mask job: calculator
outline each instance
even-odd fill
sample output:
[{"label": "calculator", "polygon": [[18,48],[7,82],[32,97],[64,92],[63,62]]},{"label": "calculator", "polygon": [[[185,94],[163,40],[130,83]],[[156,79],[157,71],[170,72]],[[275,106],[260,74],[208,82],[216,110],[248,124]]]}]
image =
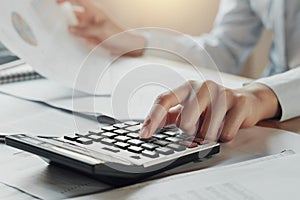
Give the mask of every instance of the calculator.
[{"label": "calculator", "polygon": [[5,140],[7,145],[23,150],[27,151],[42,157],[49,161],[49,163],[57,165],[81,172],[114,186],[123,186],[138,182],[153,175],[189,162],[210,156],[220,151],[220,144],[216,142],[202,139],[187,135],[180,129],[175,126],[171,126],[165,127],[156,132],[150,139],[146,140],[141,139],[139,134],[142,124],[134,121],[126,121],[128,122],[117,123],[84,133],[67,134],[62,137],[52,138],[45,138],[23,134],[7,136]]}]

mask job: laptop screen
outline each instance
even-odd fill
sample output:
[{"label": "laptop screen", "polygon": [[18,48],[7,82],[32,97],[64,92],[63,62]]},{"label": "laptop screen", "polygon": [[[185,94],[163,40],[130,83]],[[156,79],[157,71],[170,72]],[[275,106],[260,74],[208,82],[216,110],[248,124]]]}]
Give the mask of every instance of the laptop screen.
[{"label": "laptop screen", "polygon": [[22,61],[16,56],[12,53],[0,42],[0,70],[6,68],[10,67],[15,66],[22,63]]}]

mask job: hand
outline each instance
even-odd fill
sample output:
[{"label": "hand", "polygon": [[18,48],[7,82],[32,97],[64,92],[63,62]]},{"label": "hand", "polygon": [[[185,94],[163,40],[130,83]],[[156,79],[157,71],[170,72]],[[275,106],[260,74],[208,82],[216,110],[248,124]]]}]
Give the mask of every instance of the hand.
[{"label": "hand", "polygon": [[[94,45],[97,45],[104,42],[102,45],[109,50],[113,54],[123,55],[125,53],[130,56],[140,56],[143,52],[144,47],[146,46],[146,42],[144,37],[134,34],[126,32],[119,26],[103,13],[101,9],[96,5],[94,1],[90,0],[77,0],[75,4],[83,9],[75,9],[74,11],[79,23],[77,26],[70,26],[69,31],[73,34],[84,39],[88,42]],[[107,40],[109,38],[119,33],[123,33],[113,39]],[[58,3],[69,1],[75,3],[71,0],[57,0]]]},{"label": "hand", "polygon": [[212,81],[207,81],[202,84],[195,81],[190,81],[185,84],[177,88],[170,92],[160,95],[157,99],[144,123],[141,132],[141,138],[147,139],[151,137],[156,130],[170,124],[175,124],[189,135],[195,135],[203,139],[216,140],[218,139],[223,142],[231,141],[236,135],[239,129],[253,126],[261,120],[280,116],[280,107],[277,98],[271,89],[261,84],[254,84],[235,90],[225,88]]}]

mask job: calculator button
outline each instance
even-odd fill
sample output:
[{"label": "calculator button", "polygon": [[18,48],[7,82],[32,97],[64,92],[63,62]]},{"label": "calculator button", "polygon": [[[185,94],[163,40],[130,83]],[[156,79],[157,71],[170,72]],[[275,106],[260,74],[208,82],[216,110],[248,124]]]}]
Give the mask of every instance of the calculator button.
[{"label": "calculator button", "polygon": [[114,138],[116,140],[121,142],[125,142],[131,139],[132,138],[130,138],[126,136],[118,136]]},{"label": "calculator button", "polygon": [[172,144],[167,145],[167,147],[172,149],[176,151],[182,151],[186,149],[184,146],[177,144],[172,143]]},{"label": "calculator button", "polygon": [[159,147],[161,148],[157,148],[156,151],[161,154],[165,155],[169,155],[175,152],[172,150],[172,149],[164,147]]},{"label": "calculator button", "polygon": [[159,156],[158,153],[157,153],[154,151],[144,150],[143,152],[142,150],[142,155],[148,157],[153,158],[157,158]]},{"label": "calculator button", "polygon": [[123,123],[120,123],[112,125],[117,128],[122,129],[128,126],[127,124]]},{"label": "calculator button", "polygon": [[141,136],[137,133],[131,133],[133,132],[127,134],[127,136],[128,136],[135,139],[139,139],[140,137]]},{"label": "calculator button", "polygon": [[141,153],[144,149],[140,147],[134,146],[129,146],[127,150],[135,153]]},{"label": "calculator button", "polygon": [[141,145],[142,148],[143,146],[143,148],[151,151],[155,150],[158,146],[153,144],[147,143],[145,143]]},{"label": "calculator button", "polygon": [[182,141],[182,139],[171,137],[166,138],[165,140],[173,143],[177,143],[181,141]]},{"label": "calculator button", "polygon": [[119,134],[120,135],[124,135],[128,133],[129,133],[129,131],[122,129],[116,129],[118,130],[114,130],[113,132]]},{"label": "calculator button", "polygon": [[194,142],[186,141],[181,141],[179,144],[184,146],[188,148],[194,148],[198,146],[198,144]]},{"label": "calculator button", "polygon": [[130,126],[138,125],[141,124],[139,122],[131,121],[128,121],[126,122],[123,123]]},{"label": "calculator button", "polygon": [[105,131],[113,131],[117,129],[118,128],[116,128],[113,126],[109,126],[107,127],[102,127],[101,129]]},{"label": "calculator button", "polygon": [[176,137],[174,136],[178,135],[178,133],[171,131],[166,131],[161,133],[170,137]]},{"label": "calculator button", "polygon": [[122,149],[127,149],[130,145],[126,143],[122,142],[116,142],[115,145],[116,146]]},{"label": "calculator button", "polygon": [[70,135],[68,136],[64,136],[64,139],[72,141],[77,141],[75,140],[79,138],[79,137],[75,135]]},{"label": "calculator button", "polygon": [[108,138],[105,138],[100,141],[100,142],[104,144],[112,146],[116,141],[116,140]]},{"label": "calculator button", "polygon": [[99,134],[103,133],[104,131],[100,129],[93,129],[95,130],[90,130],[89,133],[98,135]]},{"label": "calculator button", "polygon": [[106,132],[101,135],[104,137],[111,138],[115,138],[113,137],[117,136],[117,134],[110,132]]},{"label": "calculator button", "polygon": [[85,138],[77,138],[76,141],[78,143],[87,145],[92,144],[93,141],[91,139]]},{"label": "calculator button", "polygon": [[162,134],[155,134],[151,137],[155,138],[159,139],[159,140],[167,138],[167,136]]},{"label": "calculator button", "polygon": [[169,143],[169,142],[161,140],[157,140],[153,142],[155,143],[154,144],[161,146],[165,146],[171,143]]},{"label": "calculator button", "polygon": [[129,131],[134,132],[140,131],[141,127],[141,125],[137,125],[135,126],[130,126],[126,128],[125,129]]},{"label": "calculator button", "polygon": [[92,135],[88,136],[89,139],[93,139],[92,140],[97,142],[101,140],[102,138],[102,136],[96,135]]},{"label": "calculator button", "polygon": [[143,144],[144,142],[140,140],[136,139],[132,139],[127,142],[127,143],[131,145],[139,146]]},{"label": "calculator button", "polygon": [[89,133],[75,133],[76,136],[81,137],[87,137],[92,134]]}]

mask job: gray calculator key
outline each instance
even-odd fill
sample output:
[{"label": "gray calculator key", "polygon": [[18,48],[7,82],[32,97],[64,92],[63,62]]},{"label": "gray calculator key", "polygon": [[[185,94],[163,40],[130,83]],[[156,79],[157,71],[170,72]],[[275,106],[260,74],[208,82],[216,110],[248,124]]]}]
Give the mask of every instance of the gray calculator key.
[{"label": "gray calculator key", "polygon": [[156,138],[160,140],[164,140],[163,139],[167,138],[167,136],[162,134],[155,134],[151,137]]},{"label": "gray calculator key", "polygon": [[98,135],[92,135],[88,136],[89,139],[93,139],[92,140],[97,142],[101,140],[103,137]]},{"label": "gray calculator key", "polygon": [[117,141],[116,140],[108,138],[105,138],[100,141],[100,142],[107,145],[111,145],[109,146],[115,145],[113,144]]},{"label": "gray calculator key", "polygon": [[96,135],[101,134],[104,132],[104,131],[100,129],[93,129],[95,130],[90,130],[89,133],[94,134],[98,134]]},{"label": "gray calculator key", "polygon": [[167,147],[172,149],[176,151],[182,151],[186,149],[186,147],[181,145],[172,143],[172,144],[167,145]]},{"label": "gray calculator key", "polygon": [[129,131],[122,129],[116,129],[118,130],[114,130],[113,132],[119,134],[120,135],[124,135],[128,133],[129,133]]},{"label": "gray calculator key", "polygon": [[138,133],[134,133],[133,132],[129,133],[126,135],[132,138],[136,139],[140,138],[140,135]]},{"label": "gray calculator key", "polygon": [[90,139],[86,138],[77,138],[76,141],[78,143],[88,145],[93,143],[94,142]]},{"label": "gray calculator key", "polygon": [[129,143],[127,144],[138,146],[142,145],[144,142],[140,140],[136,139],[132,139],[126,142]]},{"label": "gray calculator key", "polygon": [[126,122],[123,123],[130,126],[138,125],[141,124],[139,122],[131,121],[128,121]]},{"label": "gray calculator key", "polygon": [[171,149],[166,147],[159,147],[161,148],[157,148],[156,151],[161,154],[165,155],[169,155],[175,152]]},{"label": "gray calculator key", "polygon": [[113,126],[110,126],[106,127],[102,127],[101,129],[105,131],[112,131],[117,129],[117,128]]},{"label": "gray calculator key", "polygon": [[137,125],[135,126],[130,126],[126,128],[125,129],[132,132],[136,132],[140,131],[141,127],[141,125]]},{"label": "gray calculator key", "polygon": [[159,156],[158,153],[157,153],[154,151],[144,150],[143,152],[142,150],[142,155],[148,157],[153,158],[157,158]]},{"label": "gray calculator key", "polygon": [[166,141],[160,140],[156,140],[158,141],[154,141],[153,143],[160,146],[165,146],[171,143]]},{"label": "gray calculator key", "polygon": [[147,143],[145,143],[141,145],[142,148],[143,146],[143,148],[151,151],[155,150],[158,146],[153,144]]},{"label": "gray calculator key", "polygon": [[113,138],[113,137],[117,136],[117,134],[110,132],[106,132],[101,135],[104,137]]},{"label": "gray calculator key", "polygon": [[140,147],[134,146],[129,146],[127,150],[135,153],[141,153],[144,149]]},{"label": "gray calculator key", "polygon": [[166,131],[161,133],[170,137],[176,137],[174,136],[178,135],[178,133],[173,131]]},{"label": "gray calculator key", "polygon": [[130,138],[126,136],[118,136],[114,138],[115,140],[123,142],[126,142],[131,139],[132,138]]},{"label": "gray calculator key", "polygon": [[115,145],[116,146],[122,149],[127,149],[130,145],[126,143],[122,142],[116,142]]},{"label": "gray calculator key", "polygon": [[169,137],[164,140],[174,143],[177,143],[183,140],[178,138],[173,137]]},{"label": "gray calculator key", "polygon": [[123,123],[120,123],[112,125],[117,128],[122,129],[128,126],[127,124]]}]

